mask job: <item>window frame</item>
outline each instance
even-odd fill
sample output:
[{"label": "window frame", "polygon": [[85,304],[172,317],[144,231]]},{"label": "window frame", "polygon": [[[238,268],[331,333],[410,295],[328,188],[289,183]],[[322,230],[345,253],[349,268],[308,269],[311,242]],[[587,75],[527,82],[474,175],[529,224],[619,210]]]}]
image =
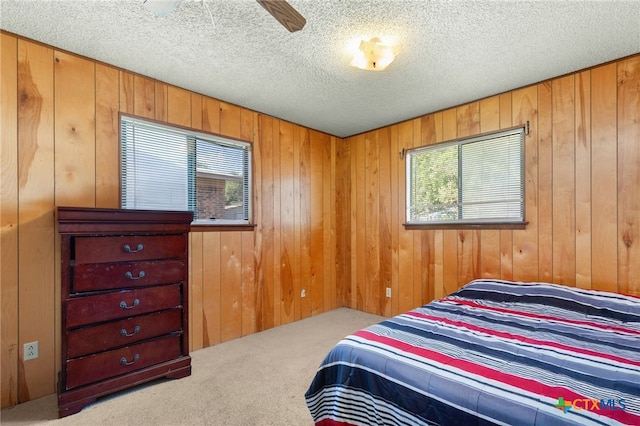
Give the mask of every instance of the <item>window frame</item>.
[{"label": "window frame", "polygon": [[[253,143],[248,141],[199,130],[184,126],[178,125],[144,117],[120,112],[118,115],[118,150],[119,166],[119,204],[121,209],[127,209],[123,205],[123,187],[122,183],[123,175],[122,151],[123,149],[122,128],[123,118],[135,122],[148,123],[153,126],[164,127],[171,131],[183,133],[188,137],[194,137],[196,145],[198,140],[209,142],[218,142],[222,145],[232,145],[236,143],[240,145],[246,145],[250,154],[249,163],[249,174],[248,181],[249,189],[246,197],[249,203],[247,220],[220,219],[195,219],[196,212],[194,211],[194,219],[191,223],[191,228],[199,231],[243,231],[256,229],[253,204],[255,202],[254,195],[254,168]],[[193,172],[194,180],[198,173],[196,156],[193,160],[194,169]],[[194,187],[194,194],[197,210],[197,192]]]},{"label": "window frame", "polygon": [[[529,134],[527,125],[517,126],[457,139],[450,140],[430,145],[425,145],[404,150],[401,155],[405,162],[405,210],[403,227],[408,230],[431,229],[525,229],[528,222],[526,218],[526,138]],[[520,156],[521,162],[520,175],[522,191],[522,218],[514,220],[495,220],[487,219],[467,220],[461,219],[441,221],[410,221],[410,190],[411,170],[407,158],[417,151],[422,151],[426,149],[436,149],[437,147],[460,146],[471,143],[489,140],[493,137],[498,138],[510,134],[522,133],[522,140],[520,150]],[[458,177],[462,166],[462,159],[458,157]]]}]

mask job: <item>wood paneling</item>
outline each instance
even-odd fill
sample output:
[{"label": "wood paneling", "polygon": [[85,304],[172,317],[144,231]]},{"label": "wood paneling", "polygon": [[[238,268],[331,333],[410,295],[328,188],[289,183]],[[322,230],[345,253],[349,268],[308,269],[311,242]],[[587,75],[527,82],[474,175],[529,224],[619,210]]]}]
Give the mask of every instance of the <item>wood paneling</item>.
[{"label": "wood paneling", "polygon": [[96,200],[96,207],[113,207],[119,205],[120,190],[119,167],[119,161],[104,161],[103,159],[119,158],[119,145],[118,141],[119,129],[118,113],[119,99],[119,73],[117,69],[101,64],[96,64],[95,69],[96,76],[95,81],[96,85],[95,92],[96,101],[95,108],[95,143],[96,159],[95,163],[96,171],[96,186],[95,190]]},{"label": "wood paneling", "polygon": [[205,131],[213,133],[220,133],[220,101],[211,98],[205,97],[203,102],[202,123],[203,121],[202,128]]},{"label": "wood paneling", "polygon": [[618,276],[617,229],[617,200],[618,196],[617,185],[617,130],[616,121],[617,113],[617,67],[615,63],[593,69],[591,73],[591,136],[592,140],[591,161],[591,175],[592,195],[591,200],[598,200],[591,205],[592,229],[592,250],[591,281],[604,290],[617,291]]},{"label": "wood paneling", "polygon": [[[156,87],[155,89],[156,83],[151,79],[137,74],[133,76],[133,114],[144,118],[155,119],[156,102],[155,97]],[[164,111],[164,106],[162,108]]]},{"label": "wood paneling", "polygon": [[189,276],[189,314],[190,318],[189,325],[189,337],[190,351],[201,349],[204,347],[204,340],[203,287],[204,260],[202,255],[203,251],[203,232],[190,232],[189,265],[190,269]]},{"label": "wood paneling", "polygon": [[294,137],[297,133],[295,126],[289,123],[283,123],[280,127],[280,144],[279,148],[280,170],[280,197],[276,204],[280,210],[280,226],[281,230],[280,237],[281,242],[279,258],[280,270],[280,299],[278,306],[282,325],[295,320],[294,299],[294,283],[295,243],[295,227],[294,178]]},{"label": "wood paneling", "polygon": [[272,132],[273,132],[271,163],[272,169],[272,187],[273,189],[271,202],[272,210],[273,248],[272,253],[273,257],[271,261],[273,269],[270,288],[272,292],[272,299],[270,302],[272,308],[271,315],[273,319],[271,326],[278,326],[282,324],[281,312],[282,296],[282,260],[281,256],[282,244],[281,213],[285,207],[281,203],[282,178],[281,175],[281,133],[282,123],[278,120],[274,120]]},{"label": "wood paneling", "polygon": [[220,134],[221,134],[227,137],[236,138],[241,138],[242,132],[241,108],[235,105],[229,104],[221,101],[219,105],[220,117]]},{"label": "wood paneling", "polygon": [[[18,135],[18,301],[16,321],[19,329],[18,402],[23,402],[54,392],[54,366],[58,364],[54,358],[55,350],[55,270],[54,266],[55,240],[53,211],[55,202],[54,103],[54,53],[52,49],[18,39],[17,65],[18,69],[17,92],[19,97],[17,123]],[[23,343],[39,341],[39,358],[22,362]]]},{"label": "wood paneling", "polygon": [[308,279],[310,290],[311,315],[315,315],[325,311],[324,289],[325,283],[325,276],[329,268],[325,269],[325,262],[333,263],[325,256],[323,227],[325,223],[323,193],[323,188],[325,184],[324,175],[331,172],[326,167],[325,145],[329,140],[326,136],[316,131],[310,131],[310,154],[312,161],[310,161],[309,191],[310,197],[309,203],[310,216],[309,229],[310,241],[310,275]]},{"label": "wood paneling", "polygon": [[[422,252],[422,240],[421,235],[425,231],[420,231],[418,232],[411,232],[414,258],[415,257],[421,258],[425,264],[424,268],[421,261],[420,265],[415,262],[412,263],[412,278],[413,288],[412,293],[415,300],[423,300],[423,289],[422,272],[429,263],[425,262],[427,259]],[[413,140],[413,148],[420,145],[421,125],[421,119],[415,119],[410,122],[413,128],[412,134],[414,135]]]},{"label": "wood paneling", "polygon": [[202,256],[203,271],[202,276],[203,333],[203,343],[204,347],[212,346],[221,342],[221,325],[222,319],[221,312],[222,308],[221,303],[221,268],[220,243],[221,233],[206,232],[203,236],[202,252],[192,254],[191,257],[198,256]]},{"label": "wood paneling", "polygon": [[539,176],[538,183],[538,188],[525,188],[526,192],[533,191],[537,192],[539,205],[538,214],[539,231],[538,242],[539,266],[539,280],[547,282],[553,281],[553,228],[552,173],[553,161],[552,138],[552,103],[551,83],[547,82],[538,85],[538,112],[539,116],[538,135],[538,172]]},{"label": "wood paneling", "polygon": [[242,257],[242,238],[240,232],[225,232],[220,234],[221,241],[220,256],[220,273],[219,277],[220,285],[220,311],[218,314],[221,319],[221,327],[220,340],[225,341],[240,337],[242,336],[242,265],[241,261]]},{"label": "wood paneling", "polygon": [[156,110],[156,119],[161,119],[158,117],[163,117],[162,120],[172,124],[185,127],[189,127],[192,125],[192,121],[191,102],[190,92],[173,86],[169,86],[166,91],[167,105],[165,114],[162,109],[161,113]]},{"label": "wood paneling", "polygon": [[365,218],[365,192],[361,184],[355,186],[353,182],[364,182],[365,177],[364,160],[365,145],[363,136],[359,136],[354,139],[354,145],[352,159],[352,169],[351,180],[352,184],[351,215],[353,224],[358,226],[351,226],[351,241],[353,256],[345,261],[353,262],[351,280],[350,284],[351,288],[351,307],[356,309],[363,310],[365,301],[364,295],[365,289],[366,260],[364,238],[365,240],[365,230],[364,226]]},{"label": "wood paneling", "polygon": [[[514,279],[513,272],[513,230],[508,229],[500,230],[500,277],[507,280]],[[500,95],[500,129],[508,128],[513,126],[512,109],[513,100],[512,97],[512,93],[508,93]]]},{"label": "wood paneling", "polygon": [[264,249],[260,251],[259,260],[257,266],[259,295],[257,295],[260,300],[257,313],[259,320],[258,329],[267,329],[274,326],[274,273],[275,267],[274,262],[274,207],[273,203],[274,193],[273,168],[273,147],[274,119],[261,115],[258,129],[260,141],[260,165],[261,172],[259,177],[260,183],[260,195],[266,200],[260,207],[261,215],[255,217],[258,228],[259,238]]},{"label": "wood paneling", "polygon": [[93,62],[70,54],[56,51],[54,55],[55,126],[55,177],[55,204],[61,206],[95,206],[96,174],[95,105],[95,66]]},{"label": "wood paneling", "polygon": [[[335,183],[336,175],[336,143],[338,138],[319,133],[322,146],[324,151],[323,154],[324,164],[321,179],[321,183],[323,198],[322,213],[323,211],[322,226],[323,250],[323,268],[324,272],[323,279],[323,306],[320,312],[324,312],[338,308],[337,301],[336,268],[335,269],[336,247],[335,229],[336,227],[336,205],[335,201],[336,193]],[[327,262],[333,263],[334,267],[328,268],[324,268]]]},{"label": "wood paneling", "polygon": [[159,121],[168,121],[168,85],[160,82],[156,82],[154,88],[155,92],[154,97],[154,111],[155,119]]},{"label": "wood paneling", "polygon": [[[391,297],[388,302],[385,309],[385,316],[390,316],[399,311],[399,265],[400,261],[399,254],[399,233],[402,227],[404,211],[404,205],[401,201],[402,197],[400,189],[391,187],[390,192],[390,250],[390,279]],[[396,182],[400,173],[400,162],[395,160],[401,156],[401,148],[399,145],[399,138],[398,125],[389,126],[390,150],[389,158],[390,176],[390,186]]]},{"label": "wood paneling", "polygon": [[[343,306],[385,315],[395,315],[448,293],[474,277],[495,277],[546,281],[640,294],[640,251],[639,247],[640,197],[640,55],[343,139],[342,139],[67,53],[1,32],[2,118],[1,185],[2,407],[54,392],[59,361],[56,337],[59,333],[59,256],[53,211],[56,204],[119,207],[119,164],[118,115],[123,112],[253,143],[253,210],[256,227],[251,232],[193,228],[190,238],[190,348],[196,350]],[[405,230],[405,163],[398,154],[400,150],[528,123],[532,132],[526,137],[526,207],[529,224],[525,230]],[[37,360],[22,362],[22,344],[38,340],[41,354]],[[385,288],[391,287],[391,298],[386,297]]]},{"label": "wood paneling", "polygon": [[[96,205],[96,192],[98,185],[96,181],[98,163],[96,133],[96,111],[98,107],[96,99],[96,65],[92,61],[63,52],[54,51],[54,82],[54,166],[53,191],[56,206],[87,206],[92,207]],[[59,316],[54,315],[55,323],[53,342],[53,352],[56,360],[60,358],[61,324]],[[54,273],[55,286],[51,289],[55,307],[60,305],[60,273]],[[55,271],[59,271],[60,259],[56,251],[54,262]],[[59,246],[59,236],[54,233],[54,245]],[[113,116],[106,114],[102,121]]]},{"label": "wood paneling", "polygon": [[[444,270],[443,293],[445,295],[454,291],[458,286],[458,259],[459,255],[458,250],[458,231],[454,229],[443,230],[443,256]],[[442,137],[444,141],[458,138],[457,129],[457,116],[456,109],[450,109],[442,112],[443,132]],[[415,300],[413,304],[415,307]]]},{"label": "wood paneling", "polygon": [[2,408],[18,403],[18,390],[19,380],[18,371],[19,357],[18,296],[19,291],[18,278],[18,128],[18,108],[8,106],[18,105],[17,46],[17,38],[2,34],[0,41],[0,102],[0,121],[2,125],[0,129],[0,260],[0,288],[1,308],[0,319],[1,333],[0,358],[1,366],[0,375],[2,379],[0,391]]},{"label": "wood paneling", "polygon": [[552,280],[557,283],[569,285],[575,285],[575,238],[575,128],[574,124],[575,112],[575,75],[570,75],[552,81],[552,154],[553,158],[552,173],[552,206],[553,276]]},{"label": "wood paneling", "polygon": [[134,75],[128,72],[119,69],[119,111],[123,113],[132,114],[134,113]]},{"label": "wood paneling", "polygon": [[[414,261],[413,250],[413,232],[406,230],[402,225],[405,221],[406,216],[404,207],[406,196],[406,185],[404,176],[406,172],[405,163],[404,161],[399,164],[399,172],[394,183],[391,185],[398,188],[399,200],[403,208],[399,208],[399,225],[396,231],[398,234],[398,285],[396,291],[392,291],[392,298],[398,298],[398,312],[403,312],[414,307],[413,280],[413,265]],[[399,150],[412,148],[414,135],[412,121],[400,123],[397,127],[398,131],[398,148]],[[352,187],[357,191],[358,185],[363,179],[357,179],[352,181]],[[351,227],[364,229],[364,227],[356,222]],[[351,278],[355,281],[353,282],[358,282],[361,278],[357,276]],[[357,146],[351,148],[357,150]],[[357,139],[353,141],[357,144]],[[358,260],[357,254],[355,259]]]},{"label": "wood paneling", "polygon": [[618,85],[618,216],[618,292],[640,295],[640,289],[640,142],[640,56],[636,56],[618,63]]},{"label": "wood paneling", "polygon": [[590,70],[576,74],[575,87],[575,110],[574,114],[575,156],[575,245],[576,249],[575,274],[575,286],[583,288],[591,288],[591,252],[592,248],[591,221],[591,135],[589,131],[591,127],[591,89]]},{"label": "wood paneling", "polygon": [[[479,251],[477,246],[479,238],[479,230],[458,230],[458,280],[458,287],[463,285],[478,276],[478,263]],[[457,138],[463,138],[475,135],[480,132],[480,104],[478,101],[456,108]]]},{"label": "wood paneling", "polygon": [[[338,141],[336,153],[336,195],[335,199],[336,205],[335,211],[336,217],[336,225],[335,229],[336,239],[336,250],[340,255],[342,259],[351,259],[351,152],[351,144],[343,141]],[[351,286],[345,284],[351,282],[351,277],[352,265],[350,261],[340,261],[336,263],[336,277],[338,304],[340,306],[349,306],[351,299]],[[296,216],[296,223],[299,223],[299,213]],[[296,276],[299,282],[299,271]],[[298,196],[295,200],[300,200]],[[294,183],[295,187],[299,186]]]},{"label": "wood paneling", "polygon": [[508,120],[508,128],[512,125],[521,126],[529,125],[529,133],[525,138],[525,189],[530,188],[525,193],[525,212],[528,224],[524,230],[513,230],[513,280],[526,280],[530,277],[538,275],[538,238],[539,234],[538,217],[538,199],[537,192],[531,189],[538,187],[538,138],[537,93],[535,85],[527,88],[519,90],[513,92],[510,101],[511,108],[500,112],[506,116],[513,115],[512,120]]},{"label": "wood paneling", "polygon": [[[203,96],[195,93],[191,93],[191,114],[190,118],[191,122],[190,127],[194,129],[201,130],[203,129]],[[252,141],[252,138],[247,139]]]},{"label": "wood paneling", "polygon": [[[385,280],[375,278],[391,267],[392,315],[453,291],[475,277],[489,277],[527,281],[548,281],[567,285],[637,294],[640,290],[640,257],[638,225],[640,218],[640,94],[640,56],[636,56],[431,114],[412,120],[344,139],[350,150],[351,183],[351,256],[344,262],[352,262],[350,289],[366,290],[362,297],[351,294],[351,307],[388,315],[388,309],[374,302],[386,285]],[[455,229],[406,231],[403,227],[405,198],[405,163],[390,151],[390,172],[383,171],[383,147],[391,146],[394,151],[527,124],[530,132],[525,139],[525,204],[527,224],[526,229],[482,230]],[[389,201],[392,206],[390,237],[382,223]],[[371,226],[370,217],[381,219],[376,226]]]},{"label": "wood paneling", "polygon": [[[305,318],[311,316],[311,275],[312,271],[311,260],[312,253],[311,252],[311,201],[312,197],[311,190],[311,164],[312,160],[311,145],[311,131],[307,129],[300,129],[299,136],[299,171],[297,176],[300,194],[300,203],[299,207],[300,215],[298,222],[299,226],[300,240],[299,252],[300,266],[300,289],[301,293],[300,310],[301,318]],[[304,289],[305,297],[301,297]]]},{"label": "wood paneling", "polygon": [[382,237],[380,230],[380,222],[379,217],[381,209],[379,198],[379,186],[380,182],[379,171],[379,156],[378,131],[365,135],[365,150],[366,154],[364,168],[365,172],[365,210],[363,227],[366,231],[364,241],[365,263],[366,273],[364,277],[364,310],[371,312],[379,312],[380,291],[381,286],[380,279],[380,260],[381,256],[380,241]]},{"label": "wood paneling", "polygon": [[[253,204],[256,227],[254,231],[223,231],[194,229],[190,237],[190,349],[196,350],[342,306],[337,294],[337,225],[348,223],[349,216],[337,213],[339,187],[341,197],[350,197],[348,167],[339,166],[338,158],[344,155],[343,140],[135,74],[2,33],[2,214],[0,220],[2,227],[2,407],[54,392],[60,356],[56,342],[60,332],[58,249],[53,210],[55,205],[119,207],[119,113],[125,113],[250,142],[253,148]],[[38,340],[41,354],[37,360],[22,362],[21,345]]]},{"label": "wood paneling", "polygon": [[[490,229],[480,230],[480,245],[479,274],[484,277],[491,278],[500,278],[500,230]],[[499,96],[494,96],[480,101],[480,132],[485,133],[500,130],[501,104]]]},{"label": "wood paneling", "polygon": [[[386,297],[386,288],[391,288],[391,278],[392,254],[393,254],[391,237],[392,229],[392,214],[393,210],[392,195],[395,191],[392,191],[392,176],[391,162],[396,163],[397,156],[393,156],[391,151],[392,143],[380,143],[378,149],[379,185],[378,189],[379,207],[378,227],[380,236],[379,241],[380,256],[378,273],[379,279],[378,306],[373,305],[375,309],[383,315],[390,316],[392,311],[391,299]],[[379,140],[385,141],[389,141],[390,137],[390,129],[387,128],[379,130]]]},{"label": "wood paneling", "polygon": [[255,243],[253,233],[249,232],[243,232],[241,236],[242,240],[241,265],[242,307],[242,336],[246,336],[258,331],[256,321],[256,292],[255,288],[256,278],[254,268],[254,261]]}]

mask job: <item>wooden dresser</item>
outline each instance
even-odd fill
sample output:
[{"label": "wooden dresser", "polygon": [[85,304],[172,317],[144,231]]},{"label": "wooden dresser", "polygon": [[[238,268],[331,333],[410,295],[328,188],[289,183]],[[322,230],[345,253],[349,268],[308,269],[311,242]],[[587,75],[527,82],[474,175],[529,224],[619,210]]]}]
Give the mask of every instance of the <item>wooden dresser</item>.
[{"label": "wooden dresser", "polygon": [[75,413],[101,396],[159,378],[181,378],[191,374],[188,340],[188,234],[193,216],[191,212],[179,212],[59,207],[57,211],[58,228],[61,235],[61,311],[62,336],[61,347],[62,362],[58,385],[58,404],[60,418]]}]

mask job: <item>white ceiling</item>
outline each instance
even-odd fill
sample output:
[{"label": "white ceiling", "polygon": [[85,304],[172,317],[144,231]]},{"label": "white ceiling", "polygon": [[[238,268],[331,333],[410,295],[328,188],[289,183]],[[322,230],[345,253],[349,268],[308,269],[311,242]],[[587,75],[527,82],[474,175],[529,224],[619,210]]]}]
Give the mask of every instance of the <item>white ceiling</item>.
[{"label": "white ceiling", "polygon": [[[290,4],[308,20],[305,28],[290,34],[254,0],[184,0],[169,17],[157,17],[143,7],[143,0],[0,0],[0,27],[4,30],[216,98],[335,135],[344,137],[489,96],[640,52],[640,0],[602,0],[598,1],[560,0],[411,0],[289,0]],[[384,72],[363,71],[348,66],[352,57],[347,50],[354,40],[376,36],[393,38],[404,47],[395,62]]]}]

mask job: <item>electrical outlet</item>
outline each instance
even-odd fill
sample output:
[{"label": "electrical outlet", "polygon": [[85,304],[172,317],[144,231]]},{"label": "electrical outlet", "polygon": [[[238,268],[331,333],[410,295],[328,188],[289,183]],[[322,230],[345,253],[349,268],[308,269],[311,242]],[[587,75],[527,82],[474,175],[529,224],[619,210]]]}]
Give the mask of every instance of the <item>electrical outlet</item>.
[{"label": "electrical outlet", "polygon": [[25,361],[35,359],[37,359],[39,355],[39,346],[38,341],[34,341],[36,342],[32,342],[24,344],[24,348],[23,359]]},{"label": "electrical outlet", "polygon": [[391,297],[391,289],[390,287],[386,287],[386,297],[389,298]]},{"label": "electrical outlet", "polygon": [[301,289],[301,293],[300,294],[301,298],[305,298],[306,296],[306,291],[305,289]]}]

